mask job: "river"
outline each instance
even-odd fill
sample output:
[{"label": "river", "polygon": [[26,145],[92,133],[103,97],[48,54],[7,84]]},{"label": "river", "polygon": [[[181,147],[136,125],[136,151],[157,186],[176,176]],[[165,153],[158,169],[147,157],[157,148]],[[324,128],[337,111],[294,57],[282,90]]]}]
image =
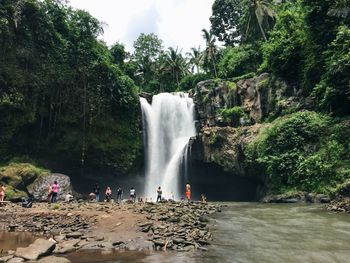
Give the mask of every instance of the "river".
[{"label": "river", "polygon": [[211,221],[211,228],[214,239],[211,246],[207,247],[209,251],[200,251],[176,253],[170,251],[149,253],[132,251],[123,253],[80,252],[71,254],[67,257],[75,263],[99,262],[120,263],[124,262],[163,263],[185,262],[194,263],[210,263],[214,262],[227,263],[259,263],[263,262],[274,263],[291,263],[304,262],[327,263],[337,262],[342,263],[350,262],[350,214],[336,214],[326,211],[322,205],[269,204],[247,203],[228,203],[221,213],[216,214]]}]

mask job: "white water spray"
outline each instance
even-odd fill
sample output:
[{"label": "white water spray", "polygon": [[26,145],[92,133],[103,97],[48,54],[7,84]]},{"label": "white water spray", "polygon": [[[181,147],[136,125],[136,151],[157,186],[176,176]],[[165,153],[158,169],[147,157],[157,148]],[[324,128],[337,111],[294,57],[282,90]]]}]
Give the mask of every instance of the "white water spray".
[{"label": "white water spray", "polygon": [[146,182],[144,191],[145,197],[155,199],[157,187],[161,186],[163,190],[163,196],[168,199],[173,194],[176,199],[180,199],[180,178],[185,178],[186,174],[181,174],[181,166],[183,161],[187,162],[187,155],[189,151],[187,150],[190,137],[196,135],[195,127],[194,106],[193,100],[184,93],[163,93],[153,96],[152,105],[150,105],[145,98],[140,98],[142,111],[146,164]]}]

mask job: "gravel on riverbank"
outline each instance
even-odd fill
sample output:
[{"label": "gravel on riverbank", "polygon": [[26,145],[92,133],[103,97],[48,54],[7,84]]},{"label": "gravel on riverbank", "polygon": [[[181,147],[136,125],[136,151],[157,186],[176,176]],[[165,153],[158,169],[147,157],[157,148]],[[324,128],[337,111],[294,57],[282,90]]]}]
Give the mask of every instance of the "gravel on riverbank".
[{"label": "gravel on riverbank", "polygon": [[208,250],[205,246],[210,244],[211,236],[208,224],[210,220],[208,216],[221,211],[221,206],[217,204],[195,202],[137,203],[133,204],[125,203],[103,203],[76,202],[72,203],[58,203],[49,205],[44,203],[35,203],[32,208],[26,209],[17,204],[9,204],[4,207],[0,207],[0,230],[7,231],[30,232],[48,239],[56,245],[51,254],[61,255],[80,250],[87,250],[91,249],[98,250],[134,251],[151,250],[165,250],[188,251],[197,249]]}]

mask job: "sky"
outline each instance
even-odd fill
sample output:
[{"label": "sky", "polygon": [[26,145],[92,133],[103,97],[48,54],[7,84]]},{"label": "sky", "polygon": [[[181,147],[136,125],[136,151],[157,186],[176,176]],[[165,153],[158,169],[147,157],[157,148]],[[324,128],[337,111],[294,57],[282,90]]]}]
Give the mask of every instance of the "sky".
[{"label": "sky", "polygon": [[211,6],[215,0],[70,0],[69,5],[75,8],[86,10],[100,21],[104,23],[104,32],[102,39],[110,46],[117,41],[124,44],[129,52],[133,52],[133,43],[141,33],[149,34],[154,33],[162,40],[164,48],[172,47],[182,49],[183,53],[190,51],[190,48],[201,46],[203,51],[205,44],[202,38],[202,34],[201,30],[205,27],[208,31],[210,27]]}]

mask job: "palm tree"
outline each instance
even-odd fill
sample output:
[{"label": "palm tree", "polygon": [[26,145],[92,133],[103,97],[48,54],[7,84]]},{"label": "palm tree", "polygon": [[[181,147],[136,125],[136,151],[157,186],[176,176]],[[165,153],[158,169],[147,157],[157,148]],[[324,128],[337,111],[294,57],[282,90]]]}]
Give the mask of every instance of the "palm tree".
[{"label": "palm tree", "polygon": [[191,48],[191,52],[188,52],[187,55],[189,58],[189,62],[192,66],[191,70],[193,74],[194,72],[194,68],[198,69],[197,70],[197,73],[199,73],[199,70],[202,63],[203,58],[203,54],[201,51],[200,47],[199,45],[198,49],[194,47]]},{"label": "palm tree", "polygon": [[217,48],[216,44],[215,46],[216,39],[213,35],[211,31],[209,33],[206,29],[202,29],[203,35],[202,35],[206,43],[206,48],[203,53],[204,59],[204,61],[206,64],[211,62],[213,67],[215,77],[217,77],[216,64],[215,59],[216,61],[216,56],[218,51]]},{"label": "palm tree", "polygon": [[[255,31],[260,31],[265,41],[267,41],[266,32],[264,31],[268,31],[271,29],[276,17],[276,14],[273,9],[271,4],[271,0],[246,0],[246,6],[244,14],[245,20],[247,24],[246,27],[246,33],[245,37],[247,40],[250,30],[254,34]],[[258,28],[258,30],[255,29]]]},{"label": "palm tree", "polygon": [[181,51],[181,49],[179,52],[178,48],[175,49],[171,47],[169,47],[165,54],[165,58],[163,67],[163,71],[170,71],[173,76],[176,82],[178,87],[179,87],[180,78],[188,73],[188,65],[186,59],[182,56]]},{"label": "palm tree", "polygon": [[346,20],[350,18],[350,0],[336,0],[334,4],[331,7],[328,12],[328,15],[338,17]]}]

